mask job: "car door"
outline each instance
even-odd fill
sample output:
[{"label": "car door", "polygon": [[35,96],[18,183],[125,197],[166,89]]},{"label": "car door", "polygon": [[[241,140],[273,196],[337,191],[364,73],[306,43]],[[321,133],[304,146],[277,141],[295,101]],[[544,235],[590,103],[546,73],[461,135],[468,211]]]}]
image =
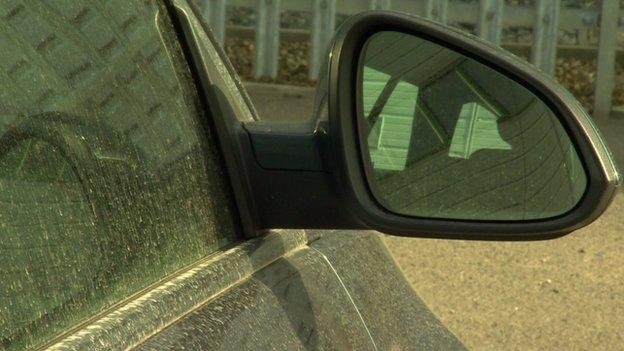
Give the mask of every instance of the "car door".
[{"label": "car door", "polygon": [[11,1],[0,3],[0,72],[4,81],[0,97],[0,199],[1,203],[0,280],[0,347],[9,350],[47,347],[51,349],[315,349],[462,348],[461,344],[443,327],[414,294],[375,233],[274,230],[253,238],[243,236],[243,218],[239,215],[210,116],[218,110],[203,101],[196,85],[198,72],[190,63],[180,24],[180,11],[200,43],[205,71],[212,83],[221,87],[234,117],[244,120],[254,118],[254,112],[220,52],[186,1],[94,0],[59,0],[51,1]]}]

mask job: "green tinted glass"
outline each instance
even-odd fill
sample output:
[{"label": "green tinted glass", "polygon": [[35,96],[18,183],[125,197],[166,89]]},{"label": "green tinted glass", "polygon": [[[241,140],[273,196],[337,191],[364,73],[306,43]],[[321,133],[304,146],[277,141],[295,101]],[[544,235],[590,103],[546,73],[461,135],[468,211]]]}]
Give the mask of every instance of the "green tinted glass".
[{"label": "green tinted glass", "polygon": [[511,79],[461,54],[423,39],[397,32],[381,32],[369,39],[362,55],[363,64],[360,74],[362,112],[359,122],[363,127],[364,154],[367,159],[369,182],[377,199],[391,211],[410,216],[456,219],[495,220],[524,220],[548,218],[560,215],[572,209],[583,195],[587,184],[585,171],[570,139],[555,115],[538,97]]},{"label": "green tinted glass", "polygon": [[119,0],[55,0],[51,1],[5,1],[0,3],[0,76],[3,82],[0,97],[0,348],[17,349],[36,345],[182,267],[235,241],[237,225],[232,202],[213,142],[202,123],[195,92],[165,9],[158,1]]}]

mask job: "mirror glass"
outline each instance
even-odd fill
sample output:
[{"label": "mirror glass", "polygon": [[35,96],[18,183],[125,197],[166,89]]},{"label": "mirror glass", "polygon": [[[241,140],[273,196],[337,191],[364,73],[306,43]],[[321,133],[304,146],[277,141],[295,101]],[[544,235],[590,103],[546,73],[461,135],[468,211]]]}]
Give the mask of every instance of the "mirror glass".
[{"label": "mirror glass", "polygon": [[587,185],[586,173],[573,144],[556,116],[542,100],[520,84],[498,72],[464,55],[427,40],[403,33],[387,31],[375,34],[367,41],[360,59],[358,98],[361,114],[357,119],[369,185],[378,201],[389,210],[399,214],[419,217],[472,220],[529,220],[551,218],[568,212],[580,201]]}]

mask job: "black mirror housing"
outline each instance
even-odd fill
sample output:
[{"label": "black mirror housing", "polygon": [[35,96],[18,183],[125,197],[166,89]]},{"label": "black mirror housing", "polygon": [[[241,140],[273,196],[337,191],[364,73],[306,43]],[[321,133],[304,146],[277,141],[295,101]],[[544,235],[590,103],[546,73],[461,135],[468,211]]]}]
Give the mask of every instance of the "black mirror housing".
[{"label": "black mirror housing", "polygon": [[[380,231],[397,235],[473,239],[525,240],[554,238],[563,235],[590,223],[602,213],[609,203],[621,179],[610,153],[594,124],[577,100],[557,83],[520,59],[483,41],[455,30],[424,19],[391,12],[370,12],[350,18],[339,30],[332,50],[329,71],[329,115],[332,150],[339,173],[336,177],[345,185],[340,187],[345,204],[349,204],[358,217],[371,227]],[[455,51],[497,71],[528,88],[554,111],[573,142],[588,174],[588,186],[580,202],[570,211],[560,216],[543,220],[507,221],[451,220],[412,217],[400,215],[391,212],[376,201],[366,180],[357,131],[357,121],[356,87],[359,57],[367,40],[377,32],[392,31],[414,35]]]}]

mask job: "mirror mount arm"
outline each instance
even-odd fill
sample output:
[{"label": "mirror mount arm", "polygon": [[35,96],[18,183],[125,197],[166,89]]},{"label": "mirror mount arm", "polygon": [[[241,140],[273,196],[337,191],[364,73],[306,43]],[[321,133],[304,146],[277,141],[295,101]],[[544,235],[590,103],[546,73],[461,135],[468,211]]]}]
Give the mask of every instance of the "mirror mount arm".
[{"label": "mirror mount arm", "polygon": [[324,132],[315,129],[313,121],[293,123],[256,121],[243,124],[243,128],[248,134],[256,161],[262,169],[273,170],[307,171],[318,172],[328,171],[327,163],[324,159],[323,145],[327,137]]},{"label": "mirror mount arm", "polygon": [[332,171],[329,159],[329,137],[323,127],[315,121],[300,123],[283,123],[256,121],[257,122],[240,123],[236,133],[238,146],[241,152],[247,178],[246,184],[251,188],[246,193],[252,197],[249,202],[253,204],[257,217],[254,221],[258,231],[262,231],[275,228],[288,229],[365,229],[370,228],[351,212],[341,199],[336,196],[338,184]]}]

